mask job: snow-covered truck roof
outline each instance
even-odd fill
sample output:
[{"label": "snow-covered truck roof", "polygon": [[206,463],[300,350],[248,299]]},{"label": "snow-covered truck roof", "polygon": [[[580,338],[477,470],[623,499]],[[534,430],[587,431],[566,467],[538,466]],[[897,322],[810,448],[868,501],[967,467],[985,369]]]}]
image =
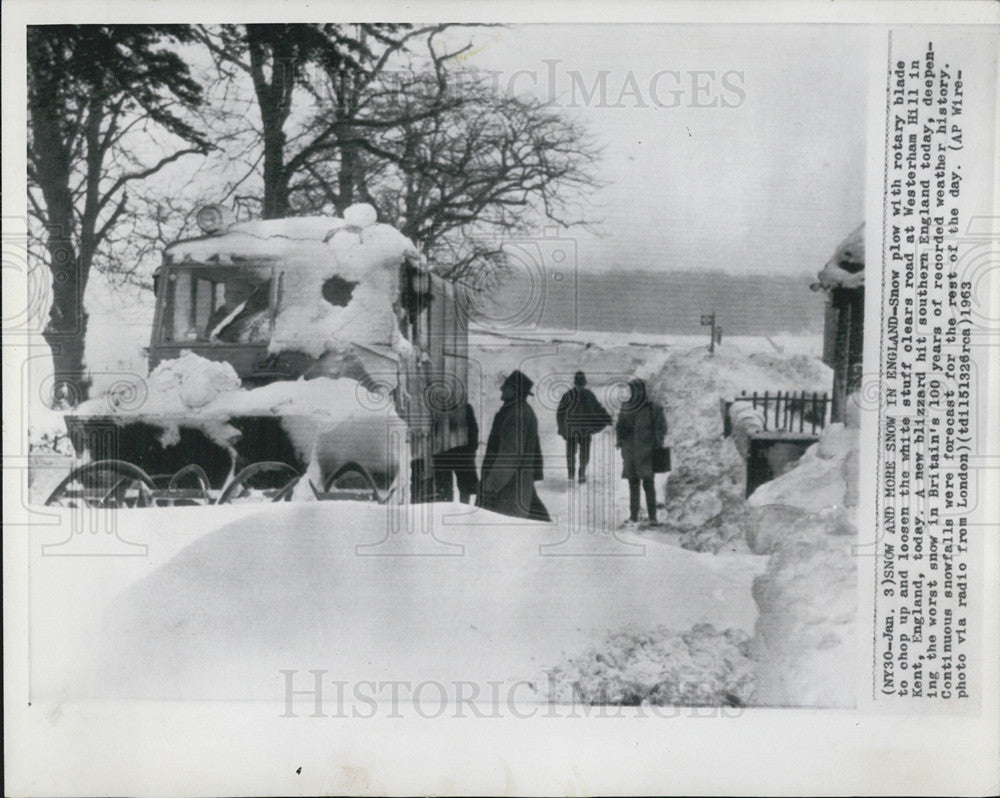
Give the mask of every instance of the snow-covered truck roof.
[{"label": "snow-covered truck roof", "polygon": [[354,255],[368,260],[394,258],[399,262],[406,258],[420,260],[419,252],[412,242],[392,226],[377,223],[376,211],[370,205],[360,204],[349,207],[342,218],[331,216],[311,216],[237,222],[226,225],[219,232],[174,243],[164,249],[166,263],[227,263],[258,260],[277,260],[296,255],[315,254],[330,251],[332,241],[340,233],[360,238],[365,250]]}]

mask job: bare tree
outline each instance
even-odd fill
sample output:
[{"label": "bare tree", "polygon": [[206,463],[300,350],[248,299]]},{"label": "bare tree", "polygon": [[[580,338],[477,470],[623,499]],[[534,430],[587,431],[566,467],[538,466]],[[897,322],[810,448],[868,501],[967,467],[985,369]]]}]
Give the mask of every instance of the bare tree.
[{"label": "bare tree", "polygon": [[[308,185],[322,190],[332,201],[341,183],[345,143],[354,151],[353,178],[360,198],[375,205],[381,218],[396,225],[421,247],[443,272],[454,278],[498,276],[504,270],[503,239],[529,233],[542,221],[563,226],[587,223],[577,210],[586,194],[599,184],[591,169],[600,152],[581,124],[548,107],[538,99],[503,95],[483,76],[468,71],[446,92],[454,100],[441,100],[439,73],[417,72],[391,86],[372,85],[362,106],[364,111],[328,150],[320,150],[306,163],[300,189]],[[324,198],[313,195],[313,204]]]},{"label": "bare tree", "polygon": [[385,24],[338,25],[297,23],[293,24],[249,24],[198,28],[198,36],[213,56],[220,75],[231,81],[242,74],[251,79],[261,119],[260,139],[263,180],[262,214],[265,219],[287,216],[291,209],[289,197],[292,180],[314,153],[336,136],[338,124],[333,122],[324,128],[292,131],[293,100],[299,95],[311,100],[324,93],[314,82],[317,75],[330,76],[340,84],[337,94],[343,104],[340,110],[349,105],[351,95],[384,70],[391,56],[405,47],[408,41],[429,29],[412,29],[407,25]]},{"label": "bare tree", "polygon": [[[198,104],[201,92],[178,53],[160,45],[190,40],[190,30],[184,26],[33,26],[28,28],[28,195],[30,212],[43,227],[47,266],[52,272],[52,303],[44,335],[53,353],[57,402],[72,404],[86,397],[88,386],[84,370],[84,344],[88,320],[83,301],[91,269],[101,245],[109,242],[129,207],[128,189],[186,155],[206,152],[210,145],[184,118],[184,112]],[[141,137],[151,152],[142,157],[124,142]]]},{"label": "bare tree", "polygon": [[[198,29],[198,38],[213,56],[217,78],[210,91],[221,99],[203,123],[242,171],[219,185],[219,195],[239,206],[257,206],[265,217],[341,212],[359,200],[375,205],[381,219],[396,225],[421,246],[440,271],[456,278],[474,278],[482,286],[505,273],[504,239],[531,233],[544,223],[566,226],[586,222],[579,209],[588,193],[597,185],[592,166],[599,153],[582,124],[537,99],[504,95],[486,75],[458,68],[458,57],[472,45],[446,34],[450,26],[404,27],[395,26],[251,25]],[[246,110],[260,109],[260,124]]]}]

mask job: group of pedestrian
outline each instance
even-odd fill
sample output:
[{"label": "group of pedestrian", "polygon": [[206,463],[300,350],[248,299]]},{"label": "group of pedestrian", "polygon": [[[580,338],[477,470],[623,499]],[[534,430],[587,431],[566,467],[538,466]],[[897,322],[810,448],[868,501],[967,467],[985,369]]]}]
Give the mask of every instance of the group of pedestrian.
[{"label": "group of pedestrian", "polygon": [[[467,444],[435,457],[435,478],[438,499],[452,500],[452,473],[458,483],[460,500],[465,504],[475,493],[478,506],[506,515],[550,522],[551,518],[534,485],[543,478],[543,464],[536,415],[526,400],[532,393],[533,381],[519,370],[514,370],[501,385],[501,406],[494,418],[487,443],[480,478],[476,476],[475,457],[478,446],[478,427],[472,407],[466,405]],[[650,522],[656,522],[657,513],[654,474],[666,470],[663,443],[667,430],[664,408],[648,397],[645,381],[636,377],[628,383],[629,395],[615,424],[616,446],[620,448],[623,462],[622,478],[629,482],[630,521],[639,520],[640,491],[645,493],[647,515]],[[560,399],[556,413],[558,433],[565,441],[568,478],[571,483],[585,483],[592,436],[613,423],[611,416],[587,385],[585,373],[576,372],[573,386]]]}]

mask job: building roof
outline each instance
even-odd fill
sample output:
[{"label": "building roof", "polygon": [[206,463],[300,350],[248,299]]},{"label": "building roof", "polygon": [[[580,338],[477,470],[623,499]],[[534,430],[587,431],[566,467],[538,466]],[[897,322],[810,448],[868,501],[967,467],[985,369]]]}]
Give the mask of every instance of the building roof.
[{"label": "building roof", "polygon": [[864,236],[865,226],[863,222],[839,244],[833,255],[818,274],[818,282],[812,285],[813,290],[830,290],[836,288],[859,288],[864,286],[865,245]]}]

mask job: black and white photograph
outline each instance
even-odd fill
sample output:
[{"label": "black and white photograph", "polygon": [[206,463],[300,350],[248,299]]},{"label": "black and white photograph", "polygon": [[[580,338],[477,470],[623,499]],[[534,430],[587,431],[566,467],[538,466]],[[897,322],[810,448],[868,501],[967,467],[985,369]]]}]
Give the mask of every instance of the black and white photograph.
[{"label": "black and white photograph", "polygon": [[[997,379],[999,219],[996,212],[997,15],[985,4],[968,3],[969,25],[895,29],[888,13],[871,20],[788,15],[792,3],[738,22],[656,12],[637,22],[594,3],[598,20],[535,21],[484,9],[326,6],[139,4],[83,14],[57,2],[5,6],[5,155],[26,154],[4,181],[5,714],[18,713],[7,748],[9,795],[480,794],[799,792],[989,792],[996,779],[996,413],[987,410]],[[953,721],[945,758],[966,756],[964,773],[916,758],[921,725],[941,714]],[[49,734],[56,764],[26,752]],[[809,745],[828,749],[802,769]],[[810,729],[831,723],[828,746]]]}]

